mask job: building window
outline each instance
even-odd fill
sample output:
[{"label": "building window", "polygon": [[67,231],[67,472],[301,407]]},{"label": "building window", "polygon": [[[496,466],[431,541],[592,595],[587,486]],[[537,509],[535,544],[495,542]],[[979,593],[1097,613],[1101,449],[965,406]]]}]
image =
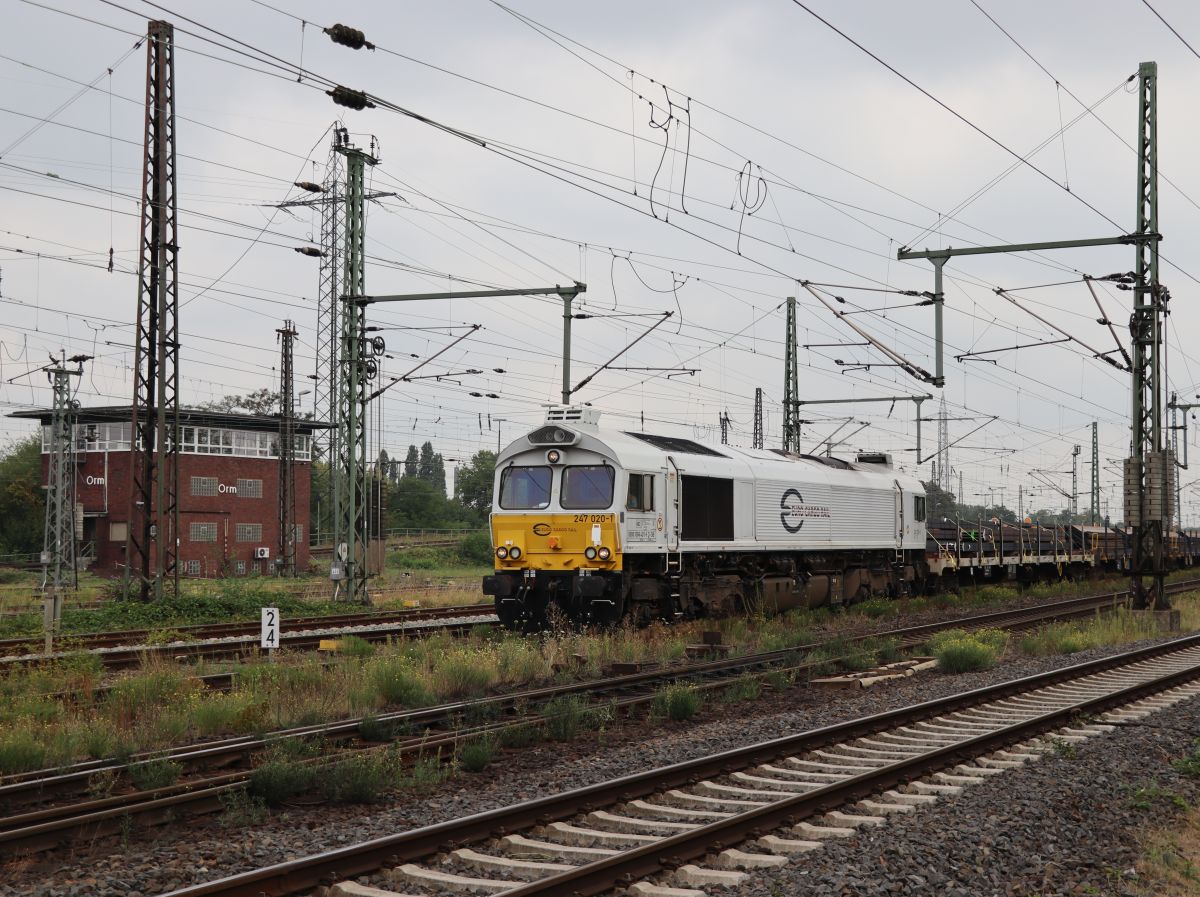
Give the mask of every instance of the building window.
[{"label": "building window", "polygon": [[243,560],[236,560],[235,563],[235,573],[238,575],[245,575],[246,571],[246,562]]},{"label": "building window", "polygon": [[260,479],[239,479],[237,481],[237,495],[242,498],[262,498],[263,481]]},{"label": "building window", "polygon": [[304,533],[302,524],[294,524],[294,543],[298,546],[303,544]]},{"label": "building window", "polygon": [[262,542],[262,524],[258,524],[238,523],[236,527],[235,537],[237,542]]},{"label": "building window", "polygon": [[185,575],[198,576],[201,572],[201,562],[198,560],[187,560],[184,564],[184,571]]},{"label": "building window", "polygon": [[127,541],[128,535],[128,522],[122,522],[112,521],[109,525],[109,540],[116,542],[123,542]]},{"label": "building window", "polygon": [[204,542],[215,543],[217,540],[217,533],[218,525],[215,521],[206,523],[190,523],[190,542]]},{"label": "building window", "polygon": [[191,496],[216,496],[218,493],[218,481],[216,477],[211,477],[191,476]]}]

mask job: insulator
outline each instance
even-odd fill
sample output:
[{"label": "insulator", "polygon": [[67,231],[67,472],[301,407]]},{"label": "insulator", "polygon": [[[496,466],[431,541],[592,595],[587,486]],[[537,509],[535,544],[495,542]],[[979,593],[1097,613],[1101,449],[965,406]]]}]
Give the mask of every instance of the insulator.
[{"label": "insulator", "polygon": [[365,36],[363,31],[338,23],[331,27],[322,29],[329,36],[334,43],[343,45],[355,50],[364,48],[375,50],[374,44],[365,40]]},{"label": "insulator", "polygon": [[468,394],[472,397],[483,397],[483,394],[479,392],[471,392]]},{"label": "insulator", "polygon": [[325,192],[325,188],[320,185],[307,181],[295,181],[294,185],[308,192],[319,193]]},{"label": "insulator", "polygon": [[305,246],[303,247],[294,247],[294,251],[306,256],[315,257],[324,257],[324,252],[317,247],[309,246]]},{"label": "insulator", "polygon": [[352,109],[359,110],[367,108],[375,108],[375,104],[368,100],[365,93],[338,85],[331,90],[326,92],[336,104],[345,106]]}]

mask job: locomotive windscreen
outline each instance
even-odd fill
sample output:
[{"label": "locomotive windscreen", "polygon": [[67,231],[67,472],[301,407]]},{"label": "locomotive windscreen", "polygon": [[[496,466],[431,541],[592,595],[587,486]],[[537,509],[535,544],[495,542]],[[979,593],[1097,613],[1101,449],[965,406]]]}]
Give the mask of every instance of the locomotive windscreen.
[{"label": "locomotive windscreen", "polygon": [[734,537],[733,481],[729,479],[684,475],[682,481],[681,539],[685,541],[731,541]]}]

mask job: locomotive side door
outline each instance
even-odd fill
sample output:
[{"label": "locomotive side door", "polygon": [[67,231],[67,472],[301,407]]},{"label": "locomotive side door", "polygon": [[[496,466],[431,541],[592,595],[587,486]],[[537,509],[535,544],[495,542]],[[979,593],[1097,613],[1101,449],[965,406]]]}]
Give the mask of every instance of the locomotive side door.
[{"label": "locomotive side door", "polygon": [[895,510],[895,525],[896,539],[895,546],[898,557],[902,551],[905,520],[904,513],[904,492],[898,480],[894,480],[895,490],[894,494]]},{"label": "locomotive side door", "polygon": [[665,500],[663,508],[667,552],[678,552],[680,547],[680,534],[682,506],[682,480],[681,473],[672,457],[667,455],[667,466],[663,469],[665,488]]}]

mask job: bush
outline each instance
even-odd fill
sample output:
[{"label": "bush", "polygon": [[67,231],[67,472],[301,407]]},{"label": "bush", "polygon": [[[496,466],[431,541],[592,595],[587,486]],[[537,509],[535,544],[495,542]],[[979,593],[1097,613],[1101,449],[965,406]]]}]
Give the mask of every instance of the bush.
[{"label": "bush", "polygon": [[688,720],[697,713],[702,705],[703,701],[701,694],[694,686],[679,683],[666,686],[657,692],[652,705],[652,713],[656,716],[676,721]]},{"label": "bush", "polygon": [[131,765],[128,769],[130,779],[136,788],[141,791],[149,791],[166,787],[175,783],[178,779],[182,771],[182,765],[165,757],[160,757]]},{"label": "bush", "polygon": [[294,760],[285,759],[276,757],[268,760],[257,767],[251,773],[248,790],[251,795],[261,799],[270,805],[277,805],[310,789],[316,778],[315,770]]},{"label": "bush", "polygon": [[550,738],[561,741],[573,740],[588,721],[590,714],[584,699],[576,695],[562,695],[551,700],[542,707],[541,713],[545,720],[545,730]]},{"label": "bush", "polygon": [[748,673],[744,673],[732,684],[722,692],[721,700],[732,703],[748,700],[754,700],[760,697],[762,690],[762,682],[756,677]]},{"label": "bush", "polygon": [[468,772],[477,773],[488,767],[494,758],[496,750],[496,742],[490,737],[486,736],[466,743],[460,746],[458,752],[458,761],[460,766]]},{"label": "bush", "polygon": [[435,668],[432,675],[434,690],[440,698],[452,700],[469,697],[482,697],[494,680],[496,672],[492,656],[480,651],[472,652],[446,657]]},{"label": "bush", "polygon": [[34,733],[26,730],[14,730],[0,735],[0,774],[7,774],[37,770],[44,767],[46,760],[46,750]]},{"label": "bush", "polygon": [[494,562],[490,534],[485,530],[467,535],[460,543],[457,552],[461,561],[468,564],[492,566]]},{"label": "bush", "polygon": [[374,645],[359,636],[348,635],[339,639],[338,648],[338,653],[347,657],[366,658],[374,655],[376,649]]},{"label": "bush", "polygon": [[365,741],[380,742],[391,741],[395,736],[396,728],[393,723],[381,720],[373,714],[369,714],[362,717],[358,727],[359,736]]},{"label": "bush", "polygon": [[381,698],[388,704],[411,708],[431,705],[435,702],[435,698],[424,682],[410,665],[392,658],[373,667],[371,674],[375,688]]},{"label": "bush", "polygon": [[939,669],[952,674],[987,669],[994,665],[997,659],[997,653],[989,646],[969,636],[963,636],[958,638],[941,640],[933,653],[937,660]]},{"label": "bush", "polygon": [[377,801],[393,784],[393,760],[385,751],[367,751],[338,762],[320,771],[320,785],[322,793],[329,800],[344,803],[365,803]]}]

